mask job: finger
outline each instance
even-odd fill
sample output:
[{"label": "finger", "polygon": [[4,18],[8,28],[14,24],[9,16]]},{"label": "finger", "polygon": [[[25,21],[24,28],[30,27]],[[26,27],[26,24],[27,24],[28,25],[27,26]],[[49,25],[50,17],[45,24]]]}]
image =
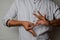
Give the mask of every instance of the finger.
[{"label": "finger", "polygon": [[36,27],[38,24],[38,20],[35,24]]},{"label": "finger", "polygon": [[31,32],[33,36],[36,36],[36,32],[35,34],[34,30],[29,30],[30,34]]},{"label": "finger", "polygon": [[27,31],[33,29],[34,28],[34,24],[32,23],[30,23],[24,27]]},{"label": "finger", "polygon": [[46,14],[45,13],[44,18],[46,18]]},{"label": "finger", "polygon": [[26,27],[28,26],[24,27],[27,32],[28,30],[30,29]]},{"label": "finger", "polygon": [[35,16],[39,19],[43,19],[45,17],[43,16],[39,13],[38,14],[34,14],[34,16]]},{"label": "finger", "polygon": [[40,19],[39,15],[35,14],[32,14],[39,19]]},{"label": "finger", "polygon": [[38,14],[41,16],[42,16],[40,12],[38,10]]},{"label": "finger", "polygon": [[41,20],[37,20],[37,22],[35,24],[36,26],[41,25]]},{"label": "finger", "polygon": [[38,26],[38,24],[35,24],[35,26]]},{"label": "finger", "polygon": [[38,12],[38,13],[41,19],[46,19],[46,13],[43,17],[39,11]]},{"label": "finger", "polygon": [[34,27],[34,24],[32,22],[29,27],[31,29],[35,28]]},{"label": "finger", "polygon": [[35,24],[36,26],[41,25],[41,24],[42,23],[38,22]]},{"label": "finger", "polygon": [[24,27],[27,31],[32,29],[31,26],[27,25]]}]

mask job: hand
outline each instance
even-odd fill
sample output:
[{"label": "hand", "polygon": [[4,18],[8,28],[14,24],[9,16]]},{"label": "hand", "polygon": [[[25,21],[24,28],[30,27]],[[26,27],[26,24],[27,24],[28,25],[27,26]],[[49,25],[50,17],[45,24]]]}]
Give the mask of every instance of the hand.
[{"label": "hand", "polygon": [[23,21],[22,24],[23,26],[27,31],[33,29],[34,25],[34,24],[28,21]]},{"label": "hand", "polygon": [[35,30],[32,30],[34,26],[34,24],[28,21],[21,21],[13,20],[9,20],[8,25],[10,26],[8,27],[13,26],[13,27],[16,26],[22,26],[28,31],[31,33],[32,33],[33,37],[34,36],[37,34],[33,31]]},{"label": "hand", "polygon": [[33,29],[34,26],[36,26],[32,23],[27,21],[23,21],[23,25],[26,30],[30,32],[33,36],[36,36],[36,34]]},{"label": "hand", "polygon": [[[33,15],[36,16],[38,18],[38,22],[37,20],[36,25],[40,25],[40,24],[48,26],[46,25],[49,25],[49,21],[46,19],[46,15],[42,16],[38,10],[38,13]],[[37,14],[38,14],[38,15],[37,16]]]}]

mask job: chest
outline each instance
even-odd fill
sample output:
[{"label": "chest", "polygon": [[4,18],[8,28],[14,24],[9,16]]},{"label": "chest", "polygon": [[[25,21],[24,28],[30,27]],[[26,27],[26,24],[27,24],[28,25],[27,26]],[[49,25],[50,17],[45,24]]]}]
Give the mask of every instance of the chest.
[{"label": "chest", "polygon": [[34,12],[34,11],[38,11],[42,14],[41,15],[45,16],[43,15],[50,15],[48,14],[50,10],[48,12],[48,7],[45,2],[38,2],[34,4],[34,2],[28,1],[23,1],[25,2],[21,1],[23,2],[19,2],[18,7],[18,17],[19,15],[18,19],[28,20],[33,19],[35,19],[34,14],[33,16]]}]

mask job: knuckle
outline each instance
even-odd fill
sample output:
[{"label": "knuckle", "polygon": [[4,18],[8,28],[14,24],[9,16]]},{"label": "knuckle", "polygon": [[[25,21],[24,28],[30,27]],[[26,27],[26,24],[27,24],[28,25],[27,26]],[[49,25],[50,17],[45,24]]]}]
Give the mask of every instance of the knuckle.
[{"label": "knuckle", "polygon": [[27,32],[29,29],[26,29]]},{"label": "knuckle", "polygon": [[27,27],[26,30],[29,30]]}]

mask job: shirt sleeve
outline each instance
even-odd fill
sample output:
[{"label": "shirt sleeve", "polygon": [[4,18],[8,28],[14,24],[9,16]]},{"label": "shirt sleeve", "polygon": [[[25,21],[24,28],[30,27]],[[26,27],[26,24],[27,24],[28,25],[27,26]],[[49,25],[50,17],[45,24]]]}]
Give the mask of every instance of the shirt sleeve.
[{"label": "shirt sleeve", "polygon": [[57,8],[54,15],[55,17],[55,19],[60,19],[60,8]]},{"label": "shirt sleeve", "polygon": [[53,16],[55,19],[59,19],[60,17],[60,9],[58,5],[53,2],[50,4],[52,4],[51,7],[53,12]]},{"label": "shirt sleeve", "polygon": [[7,13],[2,20],[4,25],[6,26],[6,22],[10,19],[11,21],[15,16],[16,18],[17,12],[17,5],[15,0],[14,2],[11,6]]}]

